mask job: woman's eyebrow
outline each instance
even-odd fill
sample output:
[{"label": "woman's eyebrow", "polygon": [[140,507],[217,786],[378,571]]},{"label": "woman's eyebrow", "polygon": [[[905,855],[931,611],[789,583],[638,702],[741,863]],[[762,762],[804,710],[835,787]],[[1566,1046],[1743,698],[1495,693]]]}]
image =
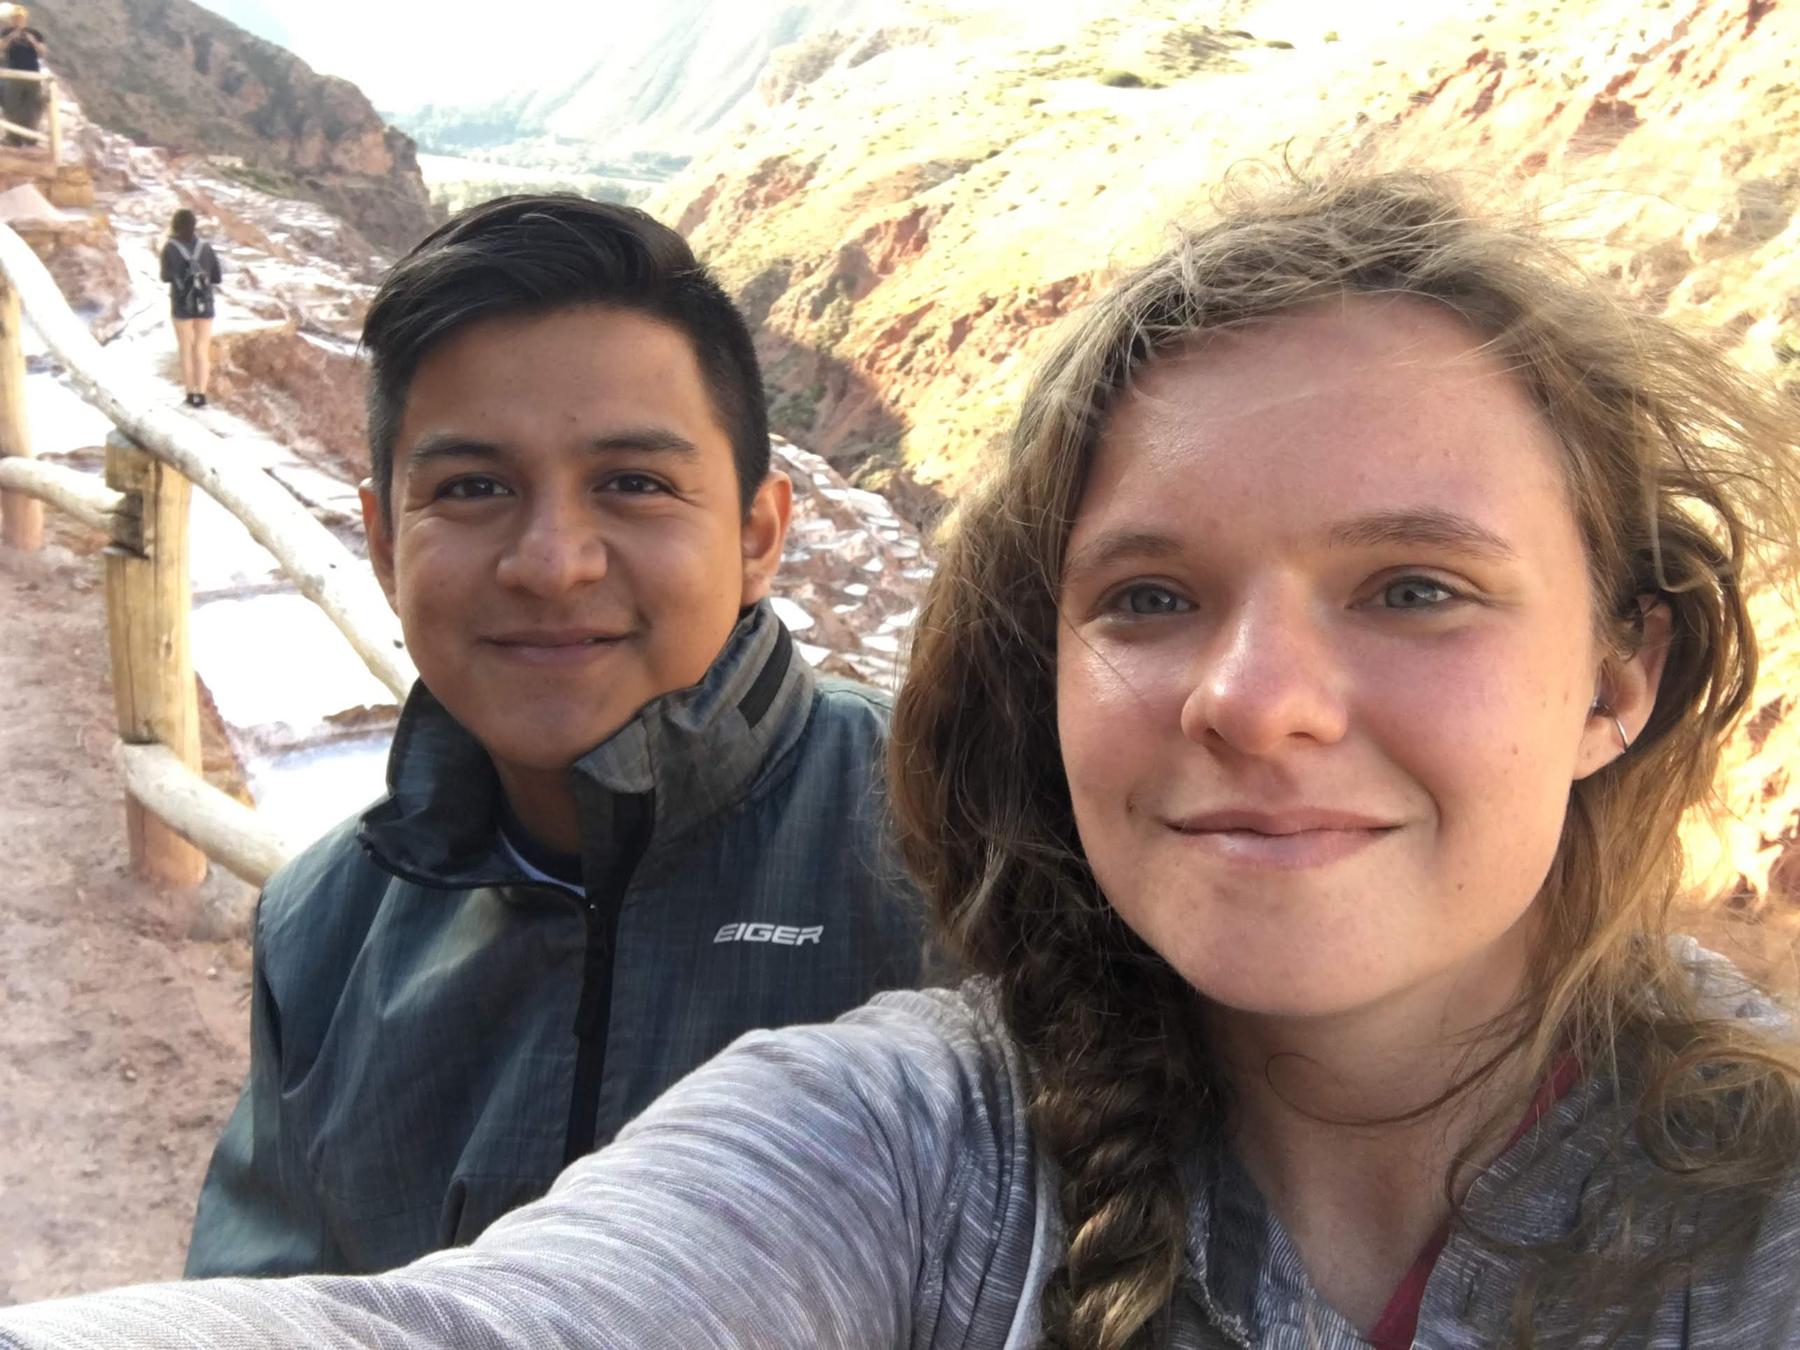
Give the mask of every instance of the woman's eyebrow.
[{"label": "woman's eyebrow", "polygon": [[1173,536],[1162,532],[1135,528],[1121,528],[1106,532],[1085,544],[1069,556],[1064,565],[1063,573],[1065,581],[1074,580],[1093,572],[1102,570],[1124,559],[1156,560],[1180,554],[1181,546]]},{"label": "woman's eyebrow", "polygon": [[1465,515],[1435,508],[1375,512],[1336,523],[1328,530],[1328,543],[1335,547],[1367,547],[1397,544],[1445,548],[1493,561],[1507,561],[1517,558],[1517,550],[1503,537]]}]

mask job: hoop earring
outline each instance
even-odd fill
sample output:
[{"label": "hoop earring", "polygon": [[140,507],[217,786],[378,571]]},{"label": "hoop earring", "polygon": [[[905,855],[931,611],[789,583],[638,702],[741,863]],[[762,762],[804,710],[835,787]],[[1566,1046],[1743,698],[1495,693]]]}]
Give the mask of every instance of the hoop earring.
[{"label": "hoop earring", "polygon": [[1620,720],[1610,707],[1597,699],[1591,706],[1591,713],[1603,715],[1613,722],[1621,743],[1622,753],[1629,753],[1631,746],[1631,741]]}]

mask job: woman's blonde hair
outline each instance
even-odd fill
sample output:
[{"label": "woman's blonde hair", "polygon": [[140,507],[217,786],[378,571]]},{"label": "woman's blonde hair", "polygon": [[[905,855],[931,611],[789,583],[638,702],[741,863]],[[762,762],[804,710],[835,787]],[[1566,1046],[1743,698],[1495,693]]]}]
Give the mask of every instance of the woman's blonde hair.
[{"label": "woman's blonde hair", "polygon": [[[1228,1088],[1209,1063],[1192,989],[1121,922],[1098,889],[1079,847],[1057,739],[1054,678],[1060,570],[1097,436],[1136,371],[1185,338],[1349,294],[1412,295],[1446,306],[1485,338],[1528,390],[1562,444],[1604,648],[1622,659],[1642,641],[1645,598],[1669,605],[1673,635],[1654,710],[1627,755],[1573,786],[1558,854],[1541,893],[1542,954],[1522,1003],[1496,1032],[1502,1049],[1470,1078],[1522,1057],[1537,1075],[1570,1052],[1619,1104],[1622,1129],[1649,1158],[1654,1181],[1614,1198],[1604,1231],[1640,1239],[1698,1194],[1765,1195],[1800,1148],[1800,1070],[1786,1041],[1697,1003],[1693,981],[1664,940],[1683,872],[1678,821],[1710,792],[1722,742],[1752,693],[1757,659],[1745,586],[1792,577],[1800,515],[1793,410],[1747,382],[1714,347],[1611,297],[1533,230],[1482,221],[1443,180],[1407,174],[1296,181],[1237,199],[1079,316],[1035,375],[1005,459],[948,524],[895,717],[890,764],[903,847],[948,936],[972,968],[994,978],[1004,1018],[1033,1065],[1034,1136],[1056,1166],[1070,1246],[1043,1297],[1045,1344],[1114,1349],[1151,1345],[1180,1269],[1188,1207],[1177,1159],[1221,1130]],[[1685,1276],[1697,1254],[1693,1242],[1623,1248],[1587,1225],[1564,1243],[1533,1249],[1515,1323],[1520,1344],[1538,1343],[1531,1301],[1602,1322]],[[1704,1247],[1722,1252],[1751,1234],[1757,1205],[1735,1204],[1739,1229],[1708,1233]],[[1513,1121],[1495,1119],[1480,1134],[1491,1146]]]}]

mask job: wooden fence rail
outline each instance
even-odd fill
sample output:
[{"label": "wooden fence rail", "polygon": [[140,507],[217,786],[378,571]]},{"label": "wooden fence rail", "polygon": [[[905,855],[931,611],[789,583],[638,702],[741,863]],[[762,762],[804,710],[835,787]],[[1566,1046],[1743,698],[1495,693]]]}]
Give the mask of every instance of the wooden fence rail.
[{"label": "wooden fence rail", "polygon": [[[189,645],[188,505],[191,483],[223,504],[275,558],[300,591],[328,615],[375,675],[401,699],[416,678],[394,618],[368,569],[290,494],[254,464],[266,447],[227,440],[163,405],[164,393],[105,354],[70,309],[47,270],[14,231],[0,224],[0,505],[5,543],[24,550],[42,546],[42,504],[54,506],[104,534],[108,634],[119,735],[115,756],[127,788],[127,830],[134,870],[161,883],[190,884],[203,878],[207,856],[259,886],[297,847],[246,806],[206,783],[200,772],[197,698]],[[118,430],[108,439],[105,480],[31,458],[20,328],[21,309],[87,402],[104,412]]]},{"label": "wooden fence rail", "polygon": [[132,745],[121,742],[114,747],[114,756],[131,798],[147,807],[177,833],[237,875],[259,886],[297,851],[297,844],[269,828],[253,809],[204,781],[167,747],[159,744]]},{"label": "wooden fence rail", "polygon": [[112,490],[89,474],[19,456],[0,457],[0,489],[34,499],[34,503],[47,503],[74,517],[87,527],[118,540],[122,531],[136,527],[135,506],[126,495]]},{"label": "wooden fence rail", "polygon": [[0,68],[0,79],[22,82],[37,82],[43,86],[46,126],[44,130],[22,126],[0,117],[0,133],[10,133],[47,146],[49,162],[54,165],[61,162],[62,134],[55,76],[49,71],[23,71]]}]

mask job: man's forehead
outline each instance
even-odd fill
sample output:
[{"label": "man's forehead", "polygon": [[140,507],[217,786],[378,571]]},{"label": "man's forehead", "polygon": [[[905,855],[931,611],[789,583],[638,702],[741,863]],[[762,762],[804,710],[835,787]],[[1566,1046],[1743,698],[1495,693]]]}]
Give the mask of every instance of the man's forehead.
[{"label": "man's forehead", "polygon": [[601,306],[585,305],[538,314],[492,316],[472,322],[435,345],[415,367],[402,404],[397,448],[403,456],[433,455],[454,444],[504,448],[553,442],[564,447],[692,453],[730,443],[690,340],[681,330],[651,315]]}]

